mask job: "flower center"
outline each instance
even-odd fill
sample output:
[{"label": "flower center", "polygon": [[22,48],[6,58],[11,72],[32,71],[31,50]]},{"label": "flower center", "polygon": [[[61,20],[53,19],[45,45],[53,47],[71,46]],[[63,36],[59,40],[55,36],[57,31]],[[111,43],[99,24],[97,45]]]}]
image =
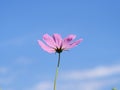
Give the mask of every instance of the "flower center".
[{"label": "flower center", "polygon": [[57,53],[61,53],[63,50],[64,49],[58,48],[56,50]]}]

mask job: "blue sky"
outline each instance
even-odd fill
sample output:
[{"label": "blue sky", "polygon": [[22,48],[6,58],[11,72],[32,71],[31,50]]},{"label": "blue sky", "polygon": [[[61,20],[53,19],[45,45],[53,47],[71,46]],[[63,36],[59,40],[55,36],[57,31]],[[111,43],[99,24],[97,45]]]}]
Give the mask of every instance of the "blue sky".
[{"label": "blue sky", "polygon": [[43,34],[47,33],[51,35],[54,33],[58,33],[62,35],[63,38],[70,34],[78,35],[76,39],[82,38],[84,39],[82,43],[76,47],[68,51],[63,52],[61,56],[61,62],[59,71],[59,75],[57,83],[57,90],[109,90],[113,87],[120,89],[120,39],[120,9],[119,0],[83,0],[65,0],[57,1],[43,0],[45,1],[39,0],[0,0],[0,87],[4,90],[53,90],[53,83],[57,61],[57,54],[49,54],[40,48],[37,42],[38,39],[42,40]]}]

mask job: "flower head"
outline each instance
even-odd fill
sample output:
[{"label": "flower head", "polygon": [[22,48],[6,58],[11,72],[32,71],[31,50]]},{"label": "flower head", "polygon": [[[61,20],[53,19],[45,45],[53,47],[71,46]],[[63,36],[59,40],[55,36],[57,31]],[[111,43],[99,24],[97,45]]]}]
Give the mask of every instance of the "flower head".
[{"label": "flower head", "polygon": [[46,44],[45,44],[40,40],[38,40],[38,44],[40,45],[42,49],[50,53],[56,53],[54,52],[60,53],[64,50],[69,50],[69,49],[74,47],[80,43],[83,39],[81,37],[80,39],[73,42],[73,41],[76,37],[76,35],[72,35],[72,34],[67,37],[63,39],[62,38],[60,34],[53,34],[53,36],[47,35],[49,34],[44,34],[43,37],[43,39]]}]

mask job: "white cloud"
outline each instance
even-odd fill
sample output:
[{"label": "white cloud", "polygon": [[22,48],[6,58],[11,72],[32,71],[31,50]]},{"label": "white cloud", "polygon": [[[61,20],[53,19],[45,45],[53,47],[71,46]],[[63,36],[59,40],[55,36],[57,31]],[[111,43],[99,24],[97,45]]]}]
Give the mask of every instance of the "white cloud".
[{"label": "white cloud", "polygon": [[2,84],[7,85],[9,84],[13,81],[11,77],[3,77],[5,78],[0,78],[0,84],[4,85]]},{"label": "white cloud", "polygon": [[31,59],[27,57],[22,56],[16,59],[16,63],[26,65],[27,64],[31,64],[32,63],[32,59]]},{"label": "white cloud", "polygon": [[[84,81],[82,82],[83,81],[75,80],[77,81],[72,81],[72,80],[68,82],[65,82],[67,81],[63,79],[61,80],[62,82],[63,83],[58,82],[57,85],[57,90],[103,90],[104,87],[108,87],[112,88],[112,86],[110,85],[118,83],[120,79],[116,78],[113,79],[101,80]],[[48,81],[44,81],[46,82],[41,82],[35,85],[31,88],[27,89],[28,90],[53,90],[53,83]]]},{"label": "white cloud", "polygon": [[24,38],[12,38],[14,39],[5,40],[7,41],[0,42],[0,47],[13,46],[18,46],[23,45],[25,41]]},{"label": "white cloud", "polygon": [[[68,90],[73,90],[75,88],[77,90],[103,90],[103,88],[108,87],[112,88],[112,86],[110,85],[114,84],[119,83],[119,81],[120,79],[116,78],[112,79],[108,78],[110,79],[106,79],[96,80],[98,79],[94,80],[80,81],[81,80],[72,81],[72,79],[70,84],[69,85],[70,80],[68,83],[68,84],[67,88],[63,90],[66,90],[68,88],[70,89]],[[72,88],[73,89],[71,89],[71,88]]]},{"label": "white cloud", "polygon": [[[36,35],[35,37],[36,33],[34,35],[34,32],[30,33],[28,33],[24,35],[15,37],[14,38],[10,38],[6,40],[5,39],[2,41],[0,41],[0,47],[4,48],[2,47],[7,47],[10,46],[8,47],[13,46],[22,46],[29,42],[29,40],[30,42],[32,38],[32,41],[34,37],[35,39]],[[36,42],[37,42],[37,41],[36,40]]]},{"label": "white cloud", "polygon": [[68,71],[70,72],[67,71],[63,73],[62,73],[61,77],[65,79],[77,79],[81,80],[88,79],[99,78],[113,75],[118,74],[120,74],[120,65],[114,65],[116,66],[103,67],[105,66],[97,67],[92,69],[84,70],[85,71],[80,70]]},{"label": "white cloud", "polygon": [[4,74],[7,73],[8,69],[7,71],[7,68],[3,67],[0,67],[0,74]]},{"label": "white cloud", "polygon": [[45,82],[41,82],[26,90],[52,90],[52,83],[48,81],[43,81]]},{"label": "white cloud", "polygon": [[12,77],[10,73],[10,69],[7,67],[0,67],[0,85],[7,85],[12,83],[14,78],[15,77]]},{"label": "white cloud", "polygon": [[[109,76],[115,74],[120,74],[120,67],[119,65],[116,65],[114,66],[105,67],[101,66],[103,67],[98,67],[91,69],[90,69],[83,71],[69,71],[69,72],[67,71],[66,73],[62,73],[58,78],[59,78],[57,82],[57,90],[103,90],[105,87],[109,87],[111,90],[112,86],[113,85],[119,83],[120,83],[119,80],[120,82],[120,78],[118,78],[113,76],[112,78],[110,77],[105,78],[107,77],[105,76]],[[35,85],[34,85],[32,89],[27,89],[30,90],[52,90],[53,88],[53,83],[48,81],[44,81],[46,82],[41,82]]]}]

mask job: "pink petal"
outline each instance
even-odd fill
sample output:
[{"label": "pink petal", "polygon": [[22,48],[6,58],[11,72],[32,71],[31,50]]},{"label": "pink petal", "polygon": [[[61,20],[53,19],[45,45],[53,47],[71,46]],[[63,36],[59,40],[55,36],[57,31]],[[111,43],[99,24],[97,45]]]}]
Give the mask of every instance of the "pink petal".
[{"label": "pink petal", "polygon": [[60,48],[61,47],[62,39],[61,35],[57,34],[53,34],[53,38],[57,46],[57,48]]},{"label": "pink petal", "polygon": [[41,48],[49,53],[54,53],[56,51],[54,49],[49,47],[42,42],[43,41],[38,40],[38,44],[42,47]]},{"label": "pink petal", "polygon": [[68,48],[72,48],[76,46],[84,40],[82,38],[76,41],[71,44],[70,45]]},{"label": "pink petal", "polygon": [[66,39],[65,37],[64,42],[68,43],[72,41],[72,40],[76,38],[76,35],[71,35],[73,34],[69,35]]},{"label": "pink petal", "polygon": [[76,46],[81,42],[82,42],[83,39],[82,38],[72,43],[67,45],[66,43],[66,48],[65,46],[64,50],[67,50]]},{"label": "pink petal", "polygon": [[45,44],[49,44],[47,45],[53,48],[56,48],[56,45],[52,37],[47,34],[44,34],[43,36],[43,40],[47,43]]},{"label": "pink petal", "polygon": [[74,39],[76,38],[76,35],[71,35],[73,34],[70,35],[63,40],[62,43],[62,47],[64,50],[67,46],[68,48],[69,43]]}]

